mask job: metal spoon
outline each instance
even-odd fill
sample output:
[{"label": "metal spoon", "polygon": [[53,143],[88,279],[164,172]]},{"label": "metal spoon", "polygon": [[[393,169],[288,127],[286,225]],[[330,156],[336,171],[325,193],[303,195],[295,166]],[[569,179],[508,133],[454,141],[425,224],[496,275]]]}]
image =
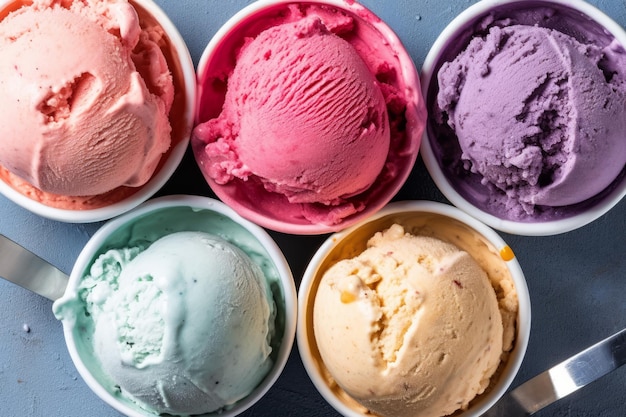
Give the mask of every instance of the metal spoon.
[{"label": "metal spoon", "polygon": [[36,293],[53,301],[61,297],[65,291],[68,283],[68,276],[53,265],[3,235],[0,235],[0,276],[11,282]]},{"label": "metal spoon", "polygon": [[626,329],[623,329],[544,372],[532,378],[506,394],[491,408],[482,417],[508,417],[529,416],[618,368],[626,363]]},{"label": "metal spoon", "polygon": [[[590,347],[531,379],[506,394],[489,410],[482,416],[486,417],[508,417],[529,416],[614,370],[626,363],[626,328]],[[25,288],[52,300],[60,298],[64,292],[68,281],[68,276],[48,262],[4,236],[0,234],[0,276]]]}]

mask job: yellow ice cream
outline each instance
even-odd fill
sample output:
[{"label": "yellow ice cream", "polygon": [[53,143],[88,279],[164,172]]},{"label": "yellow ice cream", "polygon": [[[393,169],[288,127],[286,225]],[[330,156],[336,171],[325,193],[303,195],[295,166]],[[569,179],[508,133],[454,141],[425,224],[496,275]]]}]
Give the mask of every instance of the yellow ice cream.
[{"label": "yellow ice cream", "polygon": [[368,242],[366,250],[354,257],[340,260],[326,271],[320,283],[314,303],[313,316],[314,332],[321,358],[333,381],[349,395],[371,412],[382,416],[441,417],[467,407],[470,401],[487,388],[502,359],[504,352],[511,349],[517,296],[501,277],[494,278],[486,273],[483,259],[476,259],[456,246],[432,236],[407,234],[402,226],[395,224],[385,231],[376,233]]}]

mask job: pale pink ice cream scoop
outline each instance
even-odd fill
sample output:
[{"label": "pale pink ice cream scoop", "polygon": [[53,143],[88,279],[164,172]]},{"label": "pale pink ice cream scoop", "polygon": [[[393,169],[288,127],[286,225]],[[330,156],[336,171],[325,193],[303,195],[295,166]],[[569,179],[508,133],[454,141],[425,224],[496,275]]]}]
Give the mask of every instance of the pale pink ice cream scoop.
[{"label": "pale pink ice cream scoop", "polygon": [[389,125],[385,101],[377,81],[355,49],[345,40],[330,32],[318,17],[309,17],[300,21],[276,26],[265,31],[242,48],[229,83],[223,110],[219,117],[199,126],[195,132],[197,138],[208,143],[199,158],[202,167],[219,183],[224,184],[235,177],[246,180],[252,177],[261,181],[267,190],[285,195],[290,202],[305,203],[340,204],[345,198],[359,193],[370,187],[382,169],[388,154],[390,138]]},{"label": "pale pink ice cream scoop", "polygon": [[174,97],[173,81],[164,56],[153,37],[161,35],[141,28],[136,10],[125,1],[90,0],[86,2],[49,0],[38,0],[13,12],[0,22],[0,48],[4,57],[0,63],[0,164],[13,176],[25,181],[42,192],[67,196],[92,196],[102,194],[123,186],[136,187],[143,185],[151,178],[162,156],[169,149],[171,128],[168,116]]}]

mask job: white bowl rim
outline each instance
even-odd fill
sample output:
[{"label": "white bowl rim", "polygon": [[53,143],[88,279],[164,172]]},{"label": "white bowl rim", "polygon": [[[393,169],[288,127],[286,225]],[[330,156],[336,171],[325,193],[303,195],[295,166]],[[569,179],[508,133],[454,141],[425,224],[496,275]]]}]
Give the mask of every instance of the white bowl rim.
[{"label": "white bowl rim", "polygon": [[[424,130],[420,152],[425,165],[434,182],[442,193],[451,203],[495,229],[512,234],[527,236],[547,236],[569,232],[584,226],[592,222],[605,214],[621,201],[626,194],[626,177],[615,188],[598,203],[578,214],[565,218],[546,221],[530,222],[507,220],[500,218],[480,209],[466,200],[453,186],[442,171],[430,143],[427,126]],[[493,8],[514,3],[524,3],[525,0],[482,0],[470,6],[454,18],[444,29],[435,41],[426,57],[421,70],[421,81],[423,94],[426,99],[433,74],[441,55],[449,40],[453,38],[471,22],[483,15]],[[559,6],[579,11],[603,27],[626,49],[626,30],[601,10],[583,0],[538,0],[533,3],[555,4]]]},{"label": "white bowl rim", "polygon": [[[439,214],[464,223],[484,237],[498,250],[508,246],[501,236],[488,226],[461,210],[448,204],[431,201],[414,200],[392,202],[373,216],[349,228],[331,235],[320,247],[311,260],[304,273],[298,292],[298,303],[297,346],[306,371],[317,390],[334,409],[346,417],[367,417],[344,403],[330,388],[319,370],[317,362],[314,358],[308,336],[309,332],[306,313],[307,303],[314,280],[316,268],[338,242],[365,224],[396,213],[417,212]],[[515,345],[507,362],[504,376],[498,381],[498,385],[470,409],[458,417],[478,417],[488,410],[506,392],[520,369],[529,342],[531,322],[531,305],[528,287],[521,267],[516,257],[506,262],[517,290],[519,308]]]}]

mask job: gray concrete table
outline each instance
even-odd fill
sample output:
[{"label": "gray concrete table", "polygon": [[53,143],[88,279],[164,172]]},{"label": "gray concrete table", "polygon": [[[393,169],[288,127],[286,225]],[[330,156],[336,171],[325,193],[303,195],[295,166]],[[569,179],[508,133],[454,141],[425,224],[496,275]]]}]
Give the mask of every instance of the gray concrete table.
[{"label": "gray concrete table", "polygon": [[[572,232],[552,237],[522,237],[503,234],[504,239],[514,248],[528,281],[533,312],[530,344],[515,386],[572,354],[626,326],[626,200],[592,224]],[[91,392],[74,368],[64,343],[61,326],[51,314],[51,302],[0,279],[0,416],[65,417],[120,416]],[[68,272],[82,247],[101,224],[72,225],[46,220],[31,214],[0,196],[0,231]],[[440,32],[456,15],[475,1],[471,0],[400,0],[388,1],[366,0],[362,2],[388,22],[405,44],[419,69],[430,47]],[[318,394],[307,377],[295,347],[282,376],[264,399],[246,412],[244,416],[280,416],[309,417],[338,415]],[[157,0],[183,34],[196,65],[207,42],[227,19],[251,1],[185,0]],[[620,369],[540,413],[541,416],[626,416],[626,369]],[[306,264],[325,236],[305,237],[272,233],[290,262],[298,285]],[[159,194],[187,193],[212,196],[188,152],[176,174]],[[446,201],[429,177],[422,163],[419,159],[413,172],[396,199],[422,199]],[[594,0],[590,1],[622,24],[626,26],[626,4],[617,0]]]}]

